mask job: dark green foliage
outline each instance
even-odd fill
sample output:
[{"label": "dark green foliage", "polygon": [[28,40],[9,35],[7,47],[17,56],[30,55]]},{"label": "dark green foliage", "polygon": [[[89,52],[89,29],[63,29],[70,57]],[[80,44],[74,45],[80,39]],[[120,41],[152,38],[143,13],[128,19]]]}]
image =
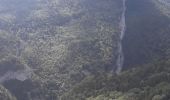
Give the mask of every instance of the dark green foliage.
[{"label": "dark green foliage", "polygon": [[[113,95],[117,95],[115,94],[120,93],[122,94],[116,98],[115,99],[122,100],[166,100],[170,99],[170,69],[169,65],[170,66],[167,62],[161,61],[163,62],[158,62],[151,64],[145,65],[139,68],[135,68],[128,71],[123,72],[119,75],[114,75],[110,76],[106,74],[99,74],[95,76],[89,77],[88,77],[79,84],[75,86],[72,90],[64,95],[62,100],[68,100],[65,98],[70,98],[70,100],[75,100],[73,99],[81,100],[85,100],[90,97],[92,98],[88,100],[100,100],[98,96],[101,95],[105,97],[106,98],[110,98],[114,99],[114,98],[107,95],[113,92]],[[114,91],[119,91],[117,92]]]},{"label": "dark green foliage", "polygon": [[12,71],[12,73],[18,72],[17,75],[21,73],[22,77],[25,70],[25,66],[31,70],[31,77],[27,80],[23,81],[19,81],[16,79],[8,79],[4,84],[8,90],[12,91],[16,96],[18,100],[28,100],[32,99],[49,100],[57,99],[59,95],[61,95],[66,91],[67,91],[77,83],[81,82],[86,76],[99,73],[107,72],[109,73],[113,71],[113,65],[115,64],[117,55],[117,45],[119,41],[119,24],[120,18],[122,11],[122,0],[109,0],[105,1],[101,0],[24,0],[0,0],[0,75],[7,75],[6,73]]},{"label": "dark green foliage", "polygon": [[[122,0],[23,0],[0,0],[0,80],[2,77],[2,85],[3,83],[2,92],[0,87],[0,100],[7,100],[1,97],[12,97],[9,91],[16,96],[17,100],[89,100],[110,100],[114,99],[119,100],[168,100],[170,97],[170,67],[170,60],[165,63],[165,59],[170,59],[170,37],[169,33],[170,29],[169,24],[169,18],[162,14],[150,0],[127,0],[127,12],[126,16],[127,26],[127,32],[124,41],[125,65],[134,65],[139,64],[138,68],[133,69],[120,73],[120,75],[112,75],[112,73],[116,67],[118,45],[120,41],[119,35],[121,30],[119,26],[122,10]],[[140,64],[147,63],[153,61],[157,62],[141,66]],[[22,80],[24,76],[26,73],[26,80]],[[11,73],[15,75],[10,77]],[[6,74],[8,76],[3,79]]]}]

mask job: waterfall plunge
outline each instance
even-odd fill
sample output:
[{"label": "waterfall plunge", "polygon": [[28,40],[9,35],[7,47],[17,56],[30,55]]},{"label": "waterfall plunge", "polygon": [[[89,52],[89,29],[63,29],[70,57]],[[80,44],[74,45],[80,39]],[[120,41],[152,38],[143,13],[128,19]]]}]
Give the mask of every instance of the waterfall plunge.
[{"label": "waterfall plunge", "polygon": [[122,48],[122,41],[125,34],[126,26],[126,19],[125,15],[126,11],[126,0],[123,0],[123,9],[120,22],[119,25],[121,30],[120,33],[120,40],[118,46],[118,55],[116,64],[117,66],[116,72],[118,75],[121,71],[123,66],[124,60],[124,56]]}]

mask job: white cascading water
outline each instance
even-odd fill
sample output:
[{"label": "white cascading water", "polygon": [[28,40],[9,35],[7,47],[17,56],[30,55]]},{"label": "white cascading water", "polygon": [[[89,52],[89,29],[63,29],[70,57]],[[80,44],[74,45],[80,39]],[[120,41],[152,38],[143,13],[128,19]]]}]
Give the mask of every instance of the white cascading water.
[{"label": "white cascading water", "polygon": [[123,0],[123,9],[121,17],[120,23],[119,23],[121,31],[120,32],[120,40],[118,46],[118,56],[117,60],[116,64],[117,62],[117,67],[116,72],[118,75],[121,71],[123,66],[124,60],[124,56],[122,48],[122,41],[125,34],[126,26],[126,15],[125,17],[126,9],[126,0]]}]

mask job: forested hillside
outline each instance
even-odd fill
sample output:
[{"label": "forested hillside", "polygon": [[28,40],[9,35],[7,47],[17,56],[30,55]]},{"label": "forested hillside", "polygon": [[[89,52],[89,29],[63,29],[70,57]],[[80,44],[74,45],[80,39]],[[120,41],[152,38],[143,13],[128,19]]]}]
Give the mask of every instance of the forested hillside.
[{"label": "forested hillside", "polygon": [[170,57],[169,53],[170,47],[170,31],[169,24],[170,26],[169,12],[168,10],[170,5],[168,4],[169,0],[160,0],[156,1],[148,0],[126,0],[126,29],[125,36],[123,40],[124,58],[125,62],[124,63],[124,71],[117,75],[109,75],[106,73],[100,73],[96,75],[88,77],[74,87],[68,92],[63,95],[62,100],[169,100],[170,98],[170,72],[169,74],[170,66],[169,57]]},{"label": "forested hillside", "polygon": [[105,73],[99,74],[95,76],[90,76],[85,79],[79,84],[75,86],[72,90],[67,93],[63,95],[62,100],[113,100],[111,99],[120,100],[169,100],[170,98],[170,83],[169,85],[170,79],[170,62],[168,61],[161,61],[142,66],[138,66],[138,68],[134,68],[130,70],[122,72],[121,74],[117,75],[110,75],[110,76]]},{"label": "forested hillside", "polygon": [[126,2],[123,0],[0,0],[0,100],[83,100],[170,100],[170,16],[170,0],[126,0]]},{"label": "forested hillside", "polygon": [[47,100],[58,99],[63,92],[67,91],[71,88],[73,84],[77,84],[87,76],[102,72],[113,73],[116,69],[117,49],[119,41],[119,33],[121,29],[119,27],[120,18],[122,11],[122,0],[109,0],[105,1],[101,0],[23,0],[1,0],[0,3],[0,63],[0,76],[0,82],[10,91],[16,96],[17,100]]}]

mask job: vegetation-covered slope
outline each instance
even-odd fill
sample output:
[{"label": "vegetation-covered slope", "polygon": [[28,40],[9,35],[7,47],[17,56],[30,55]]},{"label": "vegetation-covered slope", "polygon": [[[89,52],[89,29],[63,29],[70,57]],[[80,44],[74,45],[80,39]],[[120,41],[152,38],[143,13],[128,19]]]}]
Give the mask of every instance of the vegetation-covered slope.
[{"label": "vegetation-covered slope", "polygon": [[63,96],[62,100],[113,100],[111,99],[120,100],[169,100],[170,98],[170,65],[169,61],[164,61],[160,62],[157,62],[150,64],[131,69],[132,70],[122,72],[120,75],[106,75],[105,73],[98,75],[90,77],[88,77],[85,79],[79,84],[74,87],[71,91],[67,93]]},{"label": "vegetation-covered slope", "polygon": [[[127,8],[126,15],[126,32],[125,37],[123,41],[125,58],[125,62],[124,66],[128,70],[123,72],[118,75],[109,75],[105,73],[94,76],[88,77],[81,82],[81,83],[77,85],[71,90],[63,95],[62,100],[169,100],[170,98],[170,71],[169,73],[170,67],[169,59],[170,41],[170,20],[168,16],[163,12],[166,10],[159,9],[160,6],[165,8],[168,6],[163,6],[159,4],[155,1],[149,0],[128,0],[126,3]],[[138,67],[129,70],[130,67]],[[164,0],[167,1],[169,0]]]},{"label": "vegetation-covered slope", "polygon": [[[120,42],[121,22],[121,16],[124,9],[122,0],[0,0],[0,82],[4,87],[0,88],[0,100],[2,95],[2,100],[8,99],[6,100],[14,100],[11,94],[15,96],[17,100],[106,100],[114,99],[119,100],[166,100],[170,99],[170,70],[169,68],[170,64],[168,60],[170,57],[170,32],[169,5],[164,6],[164,3],[157,0],[127,0],[126,5],[126,33],[123,41],[123,45],[125,60],[125,68],[129,70],[122,72],[118,75],[112,75],[116,68],[116,64],[118,56],[118,51]],[[130,70],[128,68],[133,66],[138,67]],[[167,2],[169,0],[161,0]]]},{"label": "vegetation-covered slope", "polygon": [[[114,66],[117,58],[117,47],[119,40],[120,42],[119,35],[120,30],[119,26],[120,18],[122,11],[122,0],[109,0],[105,1],[101,0],[0,0],[0,66],[2,77],[2,82],[4,86],[15,94],[18,100],[31,100],[29,99],[35,100],[39,99],[41,100],[45,99],[46,100],[57,99],[56,95],[59,95],[68,90],[72,85],[77,83],[87,76],[99,72],[111,72],[115,70],[116,66]],[[40,94],[40,90],[44,92]],[[50,96],[54,94],[54,97]],[[4,79],[9,78],[6,80]]]}]

